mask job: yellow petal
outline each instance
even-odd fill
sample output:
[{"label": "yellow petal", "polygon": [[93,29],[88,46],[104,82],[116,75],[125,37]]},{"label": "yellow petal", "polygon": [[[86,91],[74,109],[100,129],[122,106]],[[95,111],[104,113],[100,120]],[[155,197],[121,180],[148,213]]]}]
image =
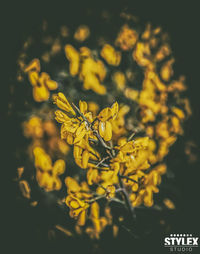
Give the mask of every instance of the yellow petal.
[{"label": "yellow petal", "polygon": [[66,114],[59,110],[55,111],[55,118],[57,122],[62,123],[63,123],[70,120],[70,119]]},{"label": "yellow petal", "polygon": [[79,66],[80,58],[78,51],[72,46],[68,44],[66,45],[65,46],[65,53],[67,58],[70,62],[70,74],[73,76],[77,75],[79,70]]},{"label": "yellow petal", "polygon": [[56,96],[53,97],[53,100],[56,105],[61,109],[67,112],[73,114],[71,115],[76,115],[76,114],[72,107],[68,101],[63,93],[59,92]]},{"label": "yellow petal", "polygon": [[104,137],[103,137],[105,141],[107,141],[111,140],[112,136],[112,126],[110,122],[106,121],[105,124],[105,132]]},{"label": "yellow petal", "polygon": [[83,168],[87,168],[88,164],[89,156],[89,152],[86,150],[85,150],[82,155],[82,166]]},{"label": "yellow petal", "polygon": [[77,223],[79,226],[84,226],[85,225],[86,217],[86,210],[83,210],[79,215]]},{"label": "yellow petal", "polygon": [[34,86],[37,86],[39,78],[38,72],[34,71],[30,71],[28,74],[29,79],[30,83]]},{"label": "yellow petal", "polygon": [[87,107],[88,109],[87,103],[85,101],[81,101],[80,99],[79,103],[79,107],[82,114],[85,114],[87,111]]}]

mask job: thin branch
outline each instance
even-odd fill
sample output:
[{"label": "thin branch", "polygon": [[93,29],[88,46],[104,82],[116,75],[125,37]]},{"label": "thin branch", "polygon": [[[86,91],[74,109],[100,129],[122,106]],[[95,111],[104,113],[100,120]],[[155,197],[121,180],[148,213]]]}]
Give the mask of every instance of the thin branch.
[{"label": "thin branch", "polygon": [[119,183],[122,190],[121,191],[124,197],[126,205],[128,209],[132,219],[133,219],[134,222],[135,218],[135,213],[132,212],[134,212],[134,208],[131,203],[127,192],[126,191],[122,180],[119,175],[120,175],[118,172]]},{"label": "thin branch", "polygon": [[100,165],[106,160],[110,157],[108,156],[104,158],[96,165],[98,167]]},{"label": "thin branch", "polygon": [[137,181],[133,179],[128,177],[129,176],[120,175],[119,173],[119,177],[122,178],[129,180],[135,183],[139,183]]}]

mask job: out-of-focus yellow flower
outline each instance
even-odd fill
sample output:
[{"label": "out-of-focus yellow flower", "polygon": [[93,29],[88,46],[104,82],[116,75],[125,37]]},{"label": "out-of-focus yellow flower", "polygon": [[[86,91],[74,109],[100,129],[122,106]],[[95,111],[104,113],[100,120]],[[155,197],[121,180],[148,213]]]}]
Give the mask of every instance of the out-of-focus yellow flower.
[{"label": "out-of-focus yellow flower", "polygon": [[99,105],[97,103],[93,102],[88,102],[88,109],[90,113],[91,111],[93,115],[96,116],[97,113],[99,109]]},{"label": "out-of-focus yellow flower", "polygon": [[107,63],[114,66],[118,66],[120,64],[121,58],[121,52],[115,50],[111,45],[107,44],[105,44],[101,51],[101,53],[100,53],[102,57],[103,58],[105,59]]},{"label": "out-of-focus yellow flower", "polygon": [[114,73],[112,78],[114,82],[119,90],[123,90],[124,89],[126,84],[126,80],[125,76],[122,72],[118,71]]},{"label": "out-of-focus yellow flower", "polygon": [[84,81],[83,85],[84,89],[88,90],[91,89],[95,92],[102,95],[106,93],[106,88],[101,83],[104,79],[106,74],[106,70],[102,61],[99,61],[101,60],[96,61],[92,58],[91,57],[87,57],[83,62],[81,68],[80,75],[80,79]]},{"label": "out-of-focus yellow flower", "polygon": [[174,63],[174,59],[170,59],[172,60],[167,61],[162,67],[160,71],[161,78],[165,81],[169,81],[173,74],[172,64]]},{"label": "out-of-focus yellow flower", "polygon": [[183,134],[183,130],[181,126],[179,118],[175,116],[172,116],[171,119],[171,126],[170,130],[171,132],[177,134],[181,134],[179,135]]},{"label": "out-of-focus yellow flower", "polygon": [[69,194],[71,193],[75,193],[80,191],[81,188],[77,181],[73,178],[71,177],[66,177],[65,179],[65,183],[67,187],[67,190]]},{"label": "out-of-focus yellow flower", "polygon": [[53,81],[47,73],[43,72],[40,74],[39,75],[40,69],[40,63],[38,59],[34,59],[25,69],[24,71],[29,73],[28,74],[29,80],[33,87],[33,96],[35,101],[40,102],[45,101],[49,99],[50,94],[49,90],[53,90],[57,89],[58,85],[57,82]]},{"label": "out-of-focus yellow flower", "polygon": [[79,41],[82,42],[86,40],[89,36],[90,35],[90,31],[88,27],[89,26],[84,25],[80,25],[82,26],[79,26],[74,35],[74,38]]},{"label": "out-of-focus yellow flower", "polygon": [[134,101],[138,101],[139,93],[140,92],[136,90],[131,88],[126,88],[124,94],[126,97]]},{"label": "out-of-focus yellow flower", "polygon": [[70,61],[70,74],[73,76],[79,74],[79,78],[83,81],[83,88],[87,90],[91,89],[95,92],[102,95],[106,93],[106,89],[101,83],[104,79],[106,74],[106,70],[102,61],[98,60],[97,61],[92,58],[92,56],[91,52],[88,48],[84,47],[80,48],[80,53],[72,46],[68,44],[65,47],[65,51],[67,59]]},{"label": "out-of-focus yellow flower", "polygon": [[49,155],[45,153],[45,152],[41,147],[37,147],[35,148],[34,148],[33,152],[35,159],[35,167],[38,168],[39,168],[44,171],[48,171],[52,170],[52,161]]},{"label": "out-of-focus yellow flower", "polygon": [[100,208],[98,203],[97,202],[93,202],[91,205],[90,216],[90,218],[93,224],[93,228],[91,227],[87,228],[86,231],[90,236],[92,238],[100,239],[99,238],[100,233],[103,231],[103,230],[107,224],[107,219],[104,217],[100,217]]},{"label": "out-of-focus yellow flower", "polygon": [[79,70],[80,60],[79,52],[72,46],[68,44],[65,47],[65,53],[67,58],[70,62],[70,74],[73,76],[77,75]]},{"label": "out-of-focus yellow flower", "polygon": [[175,209],[175,205],[174,204],[171,200],[166,198],[166,199],[163,200],[163,202],[168,209]]},{"label": "out-of-focus yellow flower", "polygon": [[45,153],[43,149],[39,147],[35,147],[33,151],[35,159],[35,166],[37,171],[36,174],[36,178],[38,182],[38,183],[41,187],[45,188],[46,191],[58,190],[61,188],[62,184],[59,178],[58,177],[59,175],[64,173],[65,169],[65,161],[63,160],[57,160],[52,166],[52,161],[49,155]]},{"label": "out-of-focus yellow flower", "polygon": [[134,47],[138,38],[138,35],[136,31],[130,28],[129,27],[128,25],[124,25],[121,29],[115,42],[115,44],[121,48],[123,50],[129,50]]},{"label": "out-of-focus yellow flower", "polygon": [[32,116],[28,121],[24,123],[24,135],[27,137],[32,137],[39,138],[43,137],[43,133],[42,122],[40,118],[36,116]]},{"label": "out-of-focus yellow flower", "polygon": [[165,45],[162,45],[155,55],[155,57],[154,57],[156,61],[160,61],[162,60],[169,55],[170,55],[171,51],[171,50],[168,44],[163,44]]},{"label": "out-of-focus yellow flower", "polygon": [[130,108],[129,106],[125,105],[124,105],[120,107],[116,118],[111,120],[112,125],[112,129],[114,136],[114,138],[119,137],[121,135],[126,133],[125,124],[125,115],[129,112]]},{"label": "out-of-focus yellow flower", "polygon": [[39,59],[33,59],[29,64],[24,70],[26,72],[34,71],[38,73],[39,73],[41,69],[40,64],[40,63]]},{"label": "out-of-focus yellow flower", "polygon": [[169,135],[169,126],[166,120],[162,120],[164,121],[158,123],[156,126],[156,134],[157,136],[165,139],[169,137],[170,133]]},{"label": "out-of-focus yellow flower", "polygon": [[151,70],[153,66],[152,64],[151,57],[150,59],[151,53],[150,48],[148,43],[140,42],[139,41],[136,45],[136,47],[134,51],[133,52],[133,58],[138,64],[138,65],[151,68]]},{"label": "out-of-focus yellow flower", "polygon": [[171,109],[174,114],[180,119],[183,120],[185,118],[185,114],[184,113],[182,109],[181,111],[181,109],[176,107],[172,107]]}]

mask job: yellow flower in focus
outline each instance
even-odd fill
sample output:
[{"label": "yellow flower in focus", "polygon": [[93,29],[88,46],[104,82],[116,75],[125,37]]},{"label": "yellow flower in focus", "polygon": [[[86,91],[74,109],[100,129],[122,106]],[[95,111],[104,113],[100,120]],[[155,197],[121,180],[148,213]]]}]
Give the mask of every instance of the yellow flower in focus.
[{"label": "yellow flower in focus", "polygon": [[101,111],[97,117],[99,120],[98,128],[100,136],[106,141],[107,141],[111,140],[112,136],[112,125],[110,121],[111,119],[114,120],[117,116],[119,108],[118,104],[116,101],[112,106],[111,108],[105,108]]},{"label": "yellow flower in focus", "polygon": [[76,114],[72,107],[66,98],[63,93],[59,92],[56,96],[53,97],[53,100],[56,105],[61,109],[74,116],[76,115]]},{"label": "yellow flower in focus", "polygon": [[78,198],[71,194],[67,196],[65,201],[67,206],[70,208],[70,213],[69,213],[71,217],[76,218],[81,215],[82,212],[86,212],[84,211],[89,208],[89,204],[85,202],[82,200],[78,199]]}]

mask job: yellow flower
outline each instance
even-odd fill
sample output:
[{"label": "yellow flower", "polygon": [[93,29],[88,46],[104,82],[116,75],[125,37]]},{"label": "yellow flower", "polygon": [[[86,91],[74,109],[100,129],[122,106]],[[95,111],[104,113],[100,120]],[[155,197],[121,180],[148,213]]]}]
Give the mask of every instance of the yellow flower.
[{"label": "yellow flower", "polygon": [[134,51],[133,52],[133,58],[137,63],[138,65],[146,67],[152,68],[152,63],[150,59],[151,51],[150,53],[150,48],[148,43],[138,42]]},{"label": "yellow flower", "polygon": [[90,35],[90,31],[88,27],[84,25],[82,25],[79,27],[78,28],[75,33],[74,36],[75,39],[81,42],[85,41],[89,36]]},{"label": "yellow flower", "polygon": [[119,90],[123,90],[124,89],[126,84],[126,80],[125,75],[121,72],[118,71],[114,73],[112,77],[113,80]]},{"label": "yellow flower", "polygon": [[168,209],[175,209],[175,205],[174,204],[171,200],[166,198],[166,199],[163,200],[163,202]]},{"label": "yellow flower", "polygon": [[55,161],[54,165],[52,165],[52,161],[49,155],[45,153],[43,149],[39,147],[35,147],[33,151],[33,152],[35,159],[35,166],[37,171],[36,174],[36,178],[40,186],[45,188],[46,191],[58,190],[61,188],[62,184],[59,178],[58,179],[58,175],[63,174],[65,170],[65,161],[60,159],[60,160]]},{"label": "yellow flower", "polygon": [[100,177],[98,173],[98,170],[93,168],[90,168],[87,172],[87,180],[89,185],[92,185],[94,183],[98,183],[100,179]]},{"label": "yellow flower", "polygon": [[33,96],[35,101],[40,102],[45,101],[49,99],[50,94],[49,90],[53,90],[57,89],[58,85],[57,82],[54,81],[50,79],[50,77],[47,73],[43,72],[39,75],[40,69],[40,62],[38,59],[34,59],[25,69],[24,71],[29,73],[28,74],[29,80],[33,87]]},{"label": "yellow flower", "polygon": [[97,117],[99,119],[99,123],[98,128],[100,136],[106,141],[107,141],[111,140],[112,136],[112,125],[110,121],[112,118],[114,121],[118,113],[119,107],[117,102],[116,102],[111,106],[113,107],[109,108],[108,107],[102,110]]},{"label": "yellow flower", "polygon": [[35,101],[40,102],[45,101],[49,99],[50,94],[49,90],[53,90],[57,89],[58,85],[57,82],[53,81],[47,73],[43,72],[39,75],[40,69],[40,62],[38,59],[34,59],[25,69],[24,71],[29,73],[28,74],[29,80],[33,87],[33,96]]},{"label": "yellow flower", "polygon": [[174,59],[172,57],[172,59],[166,62],[162,67],[160,71],[161,78],[165,81],[168,82],[172,76],[173,74],[172,64],[174,63]]},{"label": "yellow flower", "polygon": [[33,152],[35,159],[35,167],[38,168],[39,168],[44,171],[50,171],[52,168],[52,161],[49,155],[45,153],[45,151],[40,147],[35,147],[33,151]]},{"label": "yellow flower", "polygon": [[92,56],[91,52],[88,48],[84,47],[80,48],[80,53],[72,46],[68,44],[65,47],[65,51],[67,59],[70,61],[70,74],[73,76],[79,74],[79,79],[83,81],[83,88],[86,90],[92,89],[95,92],[102,95],[106,93],[106,89],[101,83],[104,79],[106,74],[106,70],[102,61],[98,60],[97,61],[92,58]]},{"label": "yellow flower", "polygon": [[163,44],[165,45],[162,45],[155,55],[155,57],[154,57],[156,61],[160,61],[162,60],[169,55],[170,55],[171,51],[171,50],[168,44]]},{"label": "yellow flower", "polygon": [[66,197],[66,201],[65,201],[67,206],[70,208],[70,216],[74,218],[76,218],[84,211],[88,208],[89,208],[89,204],[85,202],[84,201],[79,199],[73,195],[71,194]]},{"label": "yellow flower", "polygon": [[67,58],[70,62],[70,74],[73,76],[77,75],[79,71],[80,62],[80,58],[79,53],[74,47],[68,44],[66,45],[65,46],[65,53]]},{"label": "yellow flower", "polygon": [[43,137],[44,132],[42,126],[42,121],[39,117],[35,116],[32,116],[28,121],[24,123],[24,134],[26,137],[41,138]]},{"label": "yellow flower", "polygon": [[74,116],[76,115],[76,114],[72,107],[66,98],[63,93],[59,92],[56,96],[53,97],[53,100],[56,105],[61,109]]},{"label": "yellow flower", "polygon": [[108,64],[115,66],[118,66],[120,64],[121,58],[121,54],[120,52],[115,50],[111,45],[107,44],[105,44],[101,51],[101,53],[100,53],[102,57],[106,60]]},{"label": "yellow flower", "polygon": [[116,118],[113,121],[112,119],[110,120],[112,125],[112,129],[114,136],[114,138],[121,136],[121,135],[126,133],[125,124],[125,115],[129,112],[130,108],[129,106],[125,105],[123,105],[119,110]]},{"label": "yellow flower", "polygon": [[123,50],[129,50],[134,47],[138,38],[138,35],[136,31],[128,27],[128,25],[124,25],[121,29],[115,42],[115,44],[121,48]]},{"label": "yellow flower", "polygon": [[87,168],[93,165],[94,164],[89,163],[89,159],[96,160],[99,158],[99,154],[91,147],[85,139],[82,139],[74,145],[74,151],[73,151],[75,162],[82,168]]},{"label": "yellow flower", "polygon": [[71,177],[66,177],[65,179],[65,183],[67,187],[67,190],[70,195],[71,191],[73,193],[79,192],[81,188],[77,181]]},{"label": "yellow flower", "polygon": [[24,70],[26,72],[35,71],[39,73],[41,68],[40,66],[40,62],[39,59],[33,59],[29,64]]}]

